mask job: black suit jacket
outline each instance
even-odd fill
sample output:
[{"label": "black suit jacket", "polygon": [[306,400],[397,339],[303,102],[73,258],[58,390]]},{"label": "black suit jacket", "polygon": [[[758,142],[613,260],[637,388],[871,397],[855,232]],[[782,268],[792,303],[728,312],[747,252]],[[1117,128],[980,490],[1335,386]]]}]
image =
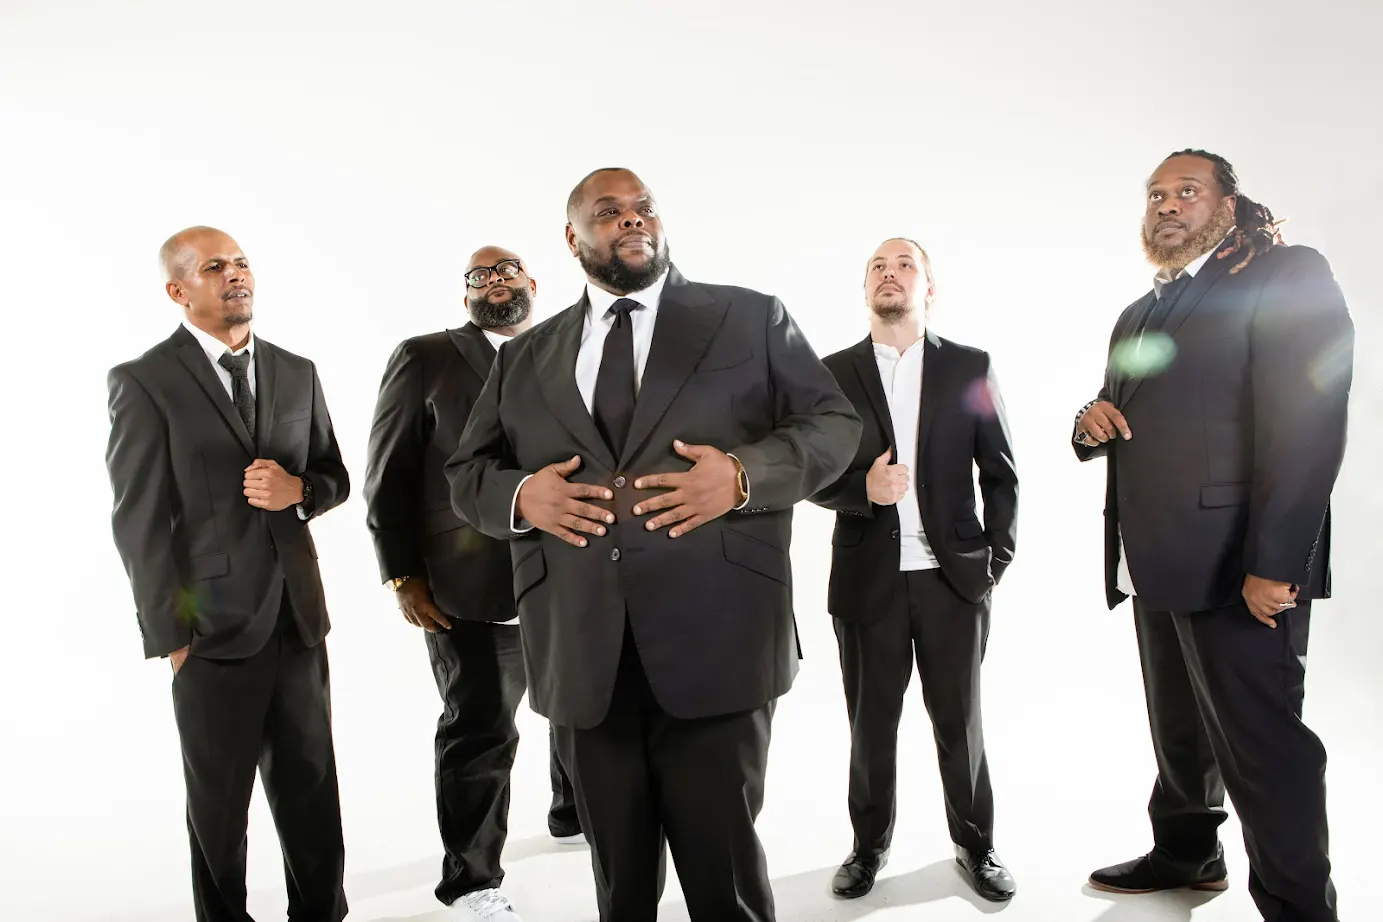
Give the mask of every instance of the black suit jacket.
[{"label": "black suit jacket", "polygon": [[437,607],[451,619],[505,622],[515,617],[509,546],[475,530],[453,510],[444,466],[456,449],[469,414],[479,396],[496,352],[479,328],[468,322],[458,329],[416,337],[403,342],[393,353],[381,383],[370,440],[364,493],[367,505],[367,523],[374,540],[382,580],[405,576],[427,578]]},{"label": "black suit jacket", "polygon": [[346,500],[350,488],[313,363],[255,337],[257,447],[252,441],[223,384],[194,335],[181,328],[139,358],[111,369],[108,378],[111,430],[106,460],[114,494],[114,539],[131,582],[146,657],[163,656],[190,644],[192,654],[212,658],[240,658],[257,652],[272,633],[286,588],[302,638],[311,645],[325,637],[329,624],[312,536],[294,506],[275,513],[250,506],[243,493],[244,469],[256,458],[276,460],[286,471],[311,479],[314,491],[311,519]]},{"label": "black suit jacket", "polygon": [[[960,595],[974,602],[981,601],[1011,563],[1015,552],[1018,481],[1004,408],[988,353],[941,338],[928,330],[924,344],[923,377],[914,480],[924,532],[945,577]],[[900,536],[897,506],[872,504],[867,495],[865,476],[876,458],[891,448],[893,464],[897,462],[896,437],[870,336],[862,341],[823,360],[864,420],[864,432],[851,465],[842,477],[810,499],[837,513],[827,609],[836,617],[862,622],[874,621],[907,604],[888,575],[900,572]],[[983,502],[983,525],[976,514],[974,481],[976,468]]]},{"label": "black suit jacket", "polygon": [[[753,709],[788,691],[797,669],[789,555],[792,506],[838,476],[852,457],[861,430],[859,419],[778,299],[749,290],[688,282],[673,269],[666,281],[627,445],[619,459],[606,447],[578,391],[573,374],[587,308],[586,299],[504,345],[447,470],[457,511],[487,535],[511,541],[514,590],[524,630],[524,651],[533,708],[555,722],[583,729],[600,723],[610,704],[627,616],[651,688],[662,708],[677,718],[695,718]],[[632,489],[637,475],[687,470],[692,466],[673,451],[674,438],[735,453],[746,467],[752,491],[748,505],[672,540],[665,529],[650,534],[630,509],[650,492]],[[524,474],[580,454],[583,464],[570,480],[611,487],[617,523],[582,549],[535,530],[514,536],[510,509]]]},{"label": "black suit jacket", "polygon": [[1126,597],[1115,586],[1121,529],[1133,584],[1151,610],[1198,611],[1237,602],[1245,575],[1299,584],[1301,600],[1329,596],[1329,500],[1344,452],[1348,395],[1352,377],[1353,323],[1326,259],[1308,247],[1278,245],[1260,253],[1237,275],[1228,271],[1243,255],[1211,256],[1177,300],[1162,329],[1172,345],[1166,367],[1135,377],[1119,359],[1133,345],[1133,331],[1155,297],[1151,292],[1125,310],[1114,329],[1101,399],[1111,400],[1127,419],[1133,437],[1090,448],[1075,444],[1078,459],[1109,455],[1105,517],[1106,598],[1111,609]]}]

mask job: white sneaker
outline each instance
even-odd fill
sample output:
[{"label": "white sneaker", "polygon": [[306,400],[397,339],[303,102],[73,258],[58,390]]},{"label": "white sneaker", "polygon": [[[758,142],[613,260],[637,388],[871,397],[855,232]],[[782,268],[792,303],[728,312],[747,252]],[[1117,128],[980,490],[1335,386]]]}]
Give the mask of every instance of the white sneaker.
[{"label": "white sneaker", "polygon": [[579,832],[572,835],[562,836],[554,836],[554,840],[558,845],[567,846],[582,846],[588,844],[588,840],[583,832]]},{"label": "white sneaker", "polygon": [[451,904],[448,918],[453,922],[522,922],[505,896],[496,887],[464,894]]}]

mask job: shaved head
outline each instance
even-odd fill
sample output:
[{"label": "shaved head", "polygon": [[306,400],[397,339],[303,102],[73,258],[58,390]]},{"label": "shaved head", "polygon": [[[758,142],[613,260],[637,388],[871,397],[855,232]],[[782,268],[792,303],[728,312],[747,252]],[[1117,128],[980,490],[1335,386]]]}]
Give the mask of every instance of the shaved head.
[{"label": "shaved head", "polygon": [[582,203],[587,184],[595,177],[604,173],[624,173],[633,176],[633,172],[627,168],[617,167],[606,167],[597,169],[589,173],[578,182],[569,195],[566,208],[567,221],[572,222],[575,215]]},{"label": "shaved head", "polygon": [[161,247],[159,253],[160,264],[163,271],[165,282],[187,278],[195,268],[199,254],[195,248],[196,243],[207,237],[218,237],[230,243],[232,249],[239,250],[229,235],[217,229],[207,226],[196,226],[183,229],[166,240]]}]

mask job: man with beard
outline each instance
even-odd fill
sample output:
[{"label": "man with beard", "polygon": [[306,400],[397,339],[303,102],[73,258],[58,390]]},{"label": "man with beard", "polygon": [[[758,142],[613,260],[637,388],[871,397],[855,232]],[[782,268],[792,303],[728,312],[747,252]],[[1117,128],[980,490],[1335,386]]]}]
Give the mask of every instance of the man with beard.
[{"label": "man with beard", "polygon": [[[1016,542],[1017,478],[1003,406],[988,353],[941,338],[925,326],[935,293],[930,258],[916,242],[898,237],[884,242],[867,263],[864,285],[871,332],[863,341],[824,360],[866,424],[853,462],[841,478],[811,498],[837,514],[828,604],[837,637],[852,742],[848,804],[854,830],[854,849],[833,879],[833,892],[851,899],[868,894],[888,854],[895,822],[897,732],[915,656],[938,753],[948,822],[957,860],[979,896],[995,902],[1011,899],[1017,887],[993,848],[993,797],[982,733],[980,676],[990,622],[991,591],[1012,561]],[[983,525],[975,511],[974,470],[983,499]]]},{"label": "man with beard", "polygon": [[533,707],[554,722],[592,854],[600,917],[605,922],[655,920],[663,879],[665,846],[670,844],[691,918],[700,922],[771,921],[773,901],[765,858],[753,824],[761,808],[773,702],[790,688],[798,666],[788,551],[792,506],[836,478],[854,454],[861,422],[778,299],[749,290],[690,282],[672,266],[654,197],[635,174],[623,169],[602,169],[581,180],[568,198],[566,240],[589,280],[578,303],[503,347],[447,472],[456,509],[487,535],[510,540]]},{"label": "man with beard", "polygon": [[[395,350],[381,383],[370,440],[365,492],[369,521],[383,580],[395,593],[405,621],[424,630],[433,672],[444,706],[436,734],[436,790],[439,827],[445,850],[442,879],[435,892],[457,920],[518,920],[499,888],[504,876],[500,861],[506,836],[511,772],[519,737],[514,717],[526,687],[508,544],[482,535],[453,511],[443,467],[457,445],[500,345],[531,326],[531,305],[538,286],[516,254],[491,245],[472,254],[464,272],[470,321],[458,328],[408,339]],[[553,797],[548,820],[551,834],[566,845],[583,842],[570,782],[560,763],[550,734],[549,755]]]},{"label": "man with beard", "polygon": [[1105,520],[1105,586],[1110,609],[1131,595],[1158,773],[1149,807],[1156,847],[1142,858],[1094,872],[1089,883],[1099,890],[1138,893],[1177,888],[1224,890],[1227,874],[1218,835],[1226,789],[1241,819],[1250,866],[1249,889],[1266,922],[1332,922],[1338,918],[1327,850],[1323,745],[1301,720],[1311,600],[1329,596],[1330,496],[1344,451],[1348,394],[1352,376],[1353,324],[1326,259],[1310,248],[1283,245],[1272,213],[1243,194],[1232,166],[1216,155],[1189,149],[1166,158],[1149,180],[1142,234],[1145,253],[1157,269],[1152,291],[1126,309],[1114,328],[1103,389],[1077,416],[1073,445],[1080,460],[1108,456]]},{"label": "man with beard", "polygon": [[130,579],[147,657],[167,657],[172,665],[174,710],[184,761],[196,918],[201,922],[247,922],[245,870],[248,810],[258,766],[281,843],[292,919],[337,922],[348,912],[343,889],[344,851],[332,735],[325,637],[329,624],[309,521],[346,500],[350,488],[314,364],[252,335],[254,280],[247,259],[233,239],[215,228],[193,227],[172,236],[160,250],[167,295],[183,309],[183,324],[168,340],[109,373],[110,440],[106,459],[114,494],[113,535]]}]

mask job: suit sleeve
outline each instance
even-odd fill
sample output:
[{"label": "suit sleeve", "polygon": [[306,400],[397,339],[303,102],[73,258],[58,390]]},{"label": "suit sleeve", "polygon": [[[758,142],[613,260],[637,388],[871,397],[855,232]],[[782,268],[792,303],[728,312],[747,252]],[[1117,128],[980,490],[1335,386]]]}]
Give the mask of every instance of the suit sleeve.
[{"label": "suit sleeve", "polygon": [[[865,517],[870,519],[874,518],[874,506],[868,497],[866,481],[869,467],[854,467],[852,458],[852,465],[838,478],[809,497],[810,502],[835,512]],[[839,382],[839,377],[831,366],[826,365]]]},{"label": "suit sleeve", "polygon": [[1323,255],[1306,248],[1293,248],[1265,284],[1251,328],[1254,469],[1244,559],[1246,572],[1266,579],[1305,584],[1317,551],[1316,545],[1345,449],[1348,394],[1352,381],[1354,326],[1343,296]]},{"label": "suit sleeve", "polygon": [[307,467],[301,474],[312,481],[314,494],[309,518],[315,518],[344,502],[349,497],[349,477],[341,456],[317,371],[314,364],[312,368],[313,402]]},{"label": "suit sleeve", "polygon": [[472,409],[456,450],[445,466],[454,511],[480,532],[498,540],[515,538],[515,504],[518,488],[529,473],[519,469],[502,423],[500,408],[500,397],[512,342],[505,342],[500,348],[483,388]]},{"label": "suit sleeve", "polygon": [[423,388],[423,360],[404,342],[391,355],[380,385],[369,439],[364,494],[367,510],[367,527],[373,539],[382,581],[405,576],[420,576],[425,572],[421,544],[422,476],[423,462],[429,436]]},{"label": "suit sleeve", "polygon": [[992,572],[996,583],[1012,561],[1016,547],[1018,482],[1006,412],[996,377],[989,356],[985,355],[985,376],[976,382],[982,389],[979,393],[978,419],[974,452],[982,501],[986,537],[992,550]]},{"label": "suit sleeve", "polygon": [[174,505],[170,491],[173,477],[167,421],[139,382],[126,370],[116,368],[108,376],[110,431],[106,460],[114,497],[112,523],[115,542],[131,584],[146,658],[165,656],[190,644],[195,614],[186,603],[173,540]]},{"label": "suit sleeve", "polygon": [[785,510],[836,480],[853,460],[863,428],[860,417],[778,299],[773,298],[768,311],[766,334],[767,357],[776,426],[761,440],[734,448],[731,452],[743,463],[750,486],[750,503],[741,514]]}]

